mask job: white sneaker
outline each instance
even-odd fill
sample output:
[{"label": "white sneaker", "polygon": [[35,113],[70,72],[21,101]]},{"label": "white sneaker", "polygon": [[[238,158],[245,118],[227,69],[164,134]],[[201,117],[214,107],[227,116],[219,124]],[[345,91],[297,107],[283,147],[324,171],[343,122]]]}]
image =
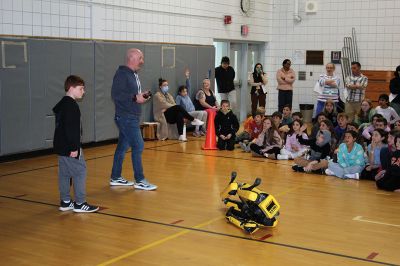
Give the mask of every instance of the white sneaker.
[{"label": "white sneaker", "polygon": [[288,160],[289,158],[290,157],[286,154],[284,155],[282,154],[278,154],[277,157],[278,160]]},{"label": "white sneaker", "polygon": [[345,176],[346,178],[359,180],[359,173],[354,173],[356,174],[346,174]]},{"label": "white sneaker", "polygon": [[157,186],[148,182],[146,179],[143,179],[143,180],[134,184],[134,186],[136,189],[143,190],[151,191],[152,190],[156,190],[157,188]]},{"label": "white sneaker", "polygon": [[329,169],[326,169],[325,172],[326,175],[333,176],[335,175],[335,173]]},{"label": "white sneaker", "polygon": [[186,142],[187,140],[187,139],[184,135],[180,135],[178,139],[179,141]]},{"label": "white sneaker", "polygon": [[129,181],[122,177],[117,177],[119,178],[111,178],[110,181],[110,185],[113,186],[133,186],[134,184],[133,182]]},{"label": "white sneaker", "polygon": [[204,124],[204,122],[196,118],[190,123],[195,126],[200,126]]}]

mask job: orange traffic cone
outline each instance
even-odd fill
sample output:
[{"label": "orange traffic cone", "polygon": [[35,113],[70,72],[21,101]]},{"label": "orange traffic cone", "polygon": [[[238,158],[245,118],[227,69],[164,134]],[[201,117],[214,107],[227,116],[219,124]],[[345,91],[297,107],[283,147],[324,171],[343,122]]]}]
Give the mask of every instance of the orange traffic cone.
[{"label": "orange traffic cone", "polygon": [[205,143],[202,147],[202,149],[207,150],[217,150],[216,143],[215,126],[214,122],[216,114],[216,110],[214,109],[206,109],[207,115],[208,113],[207,124],[207,131]]}]

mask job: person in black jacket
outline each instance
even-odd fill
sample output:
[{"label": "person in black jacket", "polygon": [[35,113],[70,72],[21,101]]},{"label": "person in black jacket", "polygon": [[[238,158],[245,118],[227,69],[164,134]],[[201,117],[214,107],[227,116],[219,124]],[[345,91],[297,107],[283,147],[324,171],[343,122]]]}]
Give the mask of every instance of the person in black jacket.
[{"label": "person in black jacket", "polygon": [[230,66],[230,61],[229,57],[224,56],[221,60],[221,64],[219,67],[215,68],[215,75],[217,86],[217,90],[220,95],[222,101],[223,100],[229,100],[232,107],[234,109],[236,102],[236,94],[234,85],[235,73],[234,69]]},{"label": "person in black jacket", "polygon": [[391,94],[395,95],[395,97],[391,102],[390,104],[392,108],[394,108],[399,115],[400,113],[400,65],[398,66],[397,66],[395,71],[394,74],[395,78],[391,79],[389,87]]},{"label": "person in black jacket", "polygon": [[235,142],[235,135],[239,128],[239,123],[237,117],[233,113],[230,108],[230,104],[228,100],[221,100],[221,109],[217,113],[214,121],[215,125],[216,134],[218,138],[217,145],[218,149],[223,150],[233,150]]},{"label": "person in black jacket", "polygon": [[394,151],[390,154],[390,158],[388,167],[386,170],[382,170],[380,174],[375,177],[377,187],[380,189],[389,191],[400,192],[400,137],[394,137]]},{"label": "person in black jacket", "polygon": [[[58,154],[58,166],[59,164],[58,176],[60,195],[60,204],[59,211],[65,211],[72,210],[80,213],[97,211],[100,207],[89,205],[86,201],[86,165],[81,147],[81,115],[79,107],[76,101],[82,98],[85,92],[84,88],[85,84],[82,78],[72,75],[66,78],[64,85],[66,95],[57,103],[53,109],[55,114],[56,122],[53,143],[55,152]],[[71,201],[70,190],[70,181],[71,177],[73,182],[75,202]]]}]

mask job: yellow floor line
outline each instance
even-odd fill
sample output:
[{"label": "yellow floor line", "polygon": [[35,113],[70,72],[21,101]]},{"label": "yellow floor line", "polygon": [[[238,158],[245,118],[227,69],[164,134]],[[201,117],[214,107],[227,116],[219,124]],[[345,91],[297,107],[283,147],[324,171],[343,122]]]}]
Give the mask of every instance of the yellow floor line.
[{"label": "yellow floor line", "polygon": [[[156,241],[143,246],[137,249],[128,252],[118,257],[111,259],[100,264],[97,265],[99,266],[104,266],[112,264],[121,260],[148,249],[159,245],[165,242],[176,238],[180,236],[188,233],[192,231],[186,229],[177,233]],[[209,220],[205,222],[192,227],[197,229],[203,227],[221,219],[225,219],[225,216],[221,216]],[[281,196],[298,189],[304,186],[305,185],[300,185],[284,191],[276,195],[279,196],[277,197]]]}]

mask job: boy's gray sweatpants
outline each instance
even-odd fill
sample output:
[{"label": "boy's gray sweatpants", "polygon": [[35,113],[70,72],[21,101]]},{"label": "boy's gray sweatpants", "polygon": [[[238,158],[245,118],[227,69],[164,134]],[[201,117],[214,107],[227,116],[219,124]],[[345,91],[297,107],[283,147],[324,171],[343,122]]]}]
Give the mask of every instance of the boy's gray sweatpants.
[{"label": "boy's gray sweatpants", "polygon": [[81,150],[79,159],[74,158],[65,156],[59,156],[58,159],[59,164],[58,171],[59,187],[60,195],[60,199],[64,201],[71,201],[70,190],[70,177],[73,181],[74,192],[75,198],[75,202],[79,204],[86,202],[86,172],[87,174],[86,165],[82,150]]}]

